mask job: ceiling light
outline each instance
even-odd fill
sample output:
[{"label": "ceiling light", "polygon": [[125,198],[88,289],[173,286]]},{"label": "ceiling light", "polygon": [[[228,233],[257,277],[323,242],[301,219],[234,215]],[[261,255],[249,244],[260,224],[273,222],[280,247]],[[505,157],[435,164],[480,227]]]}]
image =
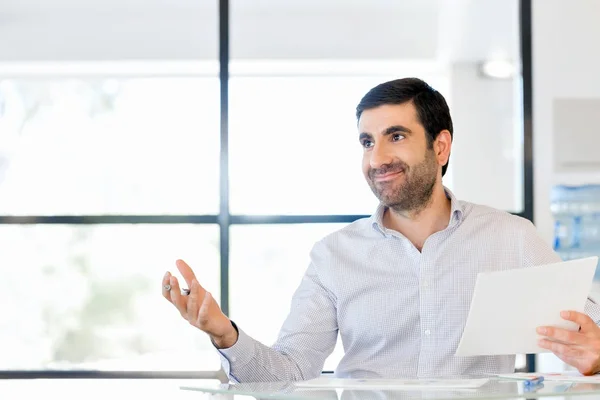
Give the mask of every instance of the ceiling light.
[{"label": "ceiling light", "polygon": [[516,67],[511,61],[503,60],[489,60],[482,63],[481,68],[481,73],[486,77],[496,79],[506,79],[511,78],[515,75],[516,71]]}]

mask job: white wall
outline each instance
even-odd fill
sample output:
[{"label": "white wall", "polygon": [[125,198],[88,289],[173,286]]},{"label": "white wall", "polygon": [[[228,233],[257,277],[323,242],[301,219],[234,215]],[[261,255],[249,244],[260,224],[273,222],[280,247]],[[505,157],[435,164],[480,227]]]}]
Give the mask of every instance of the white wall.
[{"label": "white wall", "polygon": [[[258,59],[282,58],[427,59],[440,58],[446,61],[476,61],[489,56],[512,56],[518,49],[515,13],[518,0],[326,0],[232,0],[230,8],[231,22],[231,55],[235,58]],[[217,59],[218,12],[216,0],[1,0],[0,5],[0,61],[58,60],[78,60]]]},{"label": "white wall", "polygon": [[[0,4],[0,61],[122,60],[190,60],[218,58],[218,0],[147,0],[3,0]],[[301,0],[296,1],[262,0],[237,0],[231,2],[231,58],[257,59],[322,58],[380,59],[385,58],[419,59],[434,58],[436,54],[438,33],[438,0],[417,0],[394,2],[383,0],[329,0],[325,2]]]},{"label": "white wall", "polygon": [[[533,93],[535,222],[541,234],[550,244],[553,233],[553,223],[550,211],[550,191],[552,186],[559,183],[578,184],[589,182],[600,182],[600,172],[569,174],[555,172],[553,164],[555,149],[553,145],[553,100],[560,97],[581,98],[600,98],[600,52],[598,44],[600,37],[600,0],[533,0]],[[539,365],[542,370],[550,371],[562,368],[563,364],[555,356],[545,355],[539,358]],[[600,148],[598,152],[600,159]]]},{"label": "white wall", "polygon": [[179,0],[168,6],[152,0],[143,5],[133,0],[106,3],[87,0],[79,2],[60,0],[41,2],[34,0],[3,0],[0,4],[0,61],[50,61],[145,60],[164,59],[169,60],[218,59],[218,24],[217,1],[202,1],[194,2]]},{"label": "white wall", "polygon": [[[594,0],[533,0],[533,77],[534,165],[535,222],[542,235],[550,244],[552,236],[552,217],[550,213],[550,189],[554,184],[565,183],[577,184],[593,181],[600,182],[600,171],[593,173],[555,173],[553,164],[554,156],[553,135],[553,100],[560,97],[579,98],[600,98],[600,52],[598,42],[600,38],[600,1]],[[600,159],[600,148],[597,155]]]},{"label": "white wall", "polygon": [[512,79],[491,79],[481,76],[478,63],[457,63],[451,66],[451,96],[449,100],[455,132],[450,163],[452,175],[452,188],[457,197],[476,203],[488,205],[504,210],[518,212],[523,210],[522,147],[521,139],[522,125],[520,121],[521,114],[518,110],[520,102],[519,97],[520,90],[519,83]]}]

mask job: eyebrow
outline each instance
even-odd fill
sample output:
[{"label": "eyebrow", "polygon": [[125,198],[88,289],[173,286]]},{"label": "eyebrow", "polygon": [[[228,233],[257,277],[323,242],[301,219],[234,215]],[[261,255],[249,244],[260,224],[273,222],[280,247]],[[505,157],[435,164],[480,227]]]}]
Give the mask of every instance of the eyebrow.
[{"label": "eyebrow", "polygon": [[[382,133],[383,136],[387,136],[399,132],[407,134],[411,134],[412,132],[410,129],[401,125],[394,125],[385,129]],[[369,133],[365,132],[361,132],[359,136],[359,140],[367,139],[371,139],[374,137]]]}]

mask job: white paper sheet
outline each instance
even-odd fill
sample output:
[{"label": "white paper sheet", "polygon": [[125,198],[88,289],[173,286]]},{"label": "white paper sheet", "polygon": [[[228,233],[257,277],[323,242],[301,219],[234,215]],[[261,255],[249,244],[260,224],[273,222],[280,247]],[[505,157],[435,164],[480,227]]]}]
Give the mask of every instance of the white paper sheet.
[{"label": "white paper sheet", "polygon": [[549,352],[536,344],[540,337],[536,332],[537,326],[553,326],[573,330],[579,329],[575,323],[560,318],[560,310],[572,310],[583,312],[587,297],[590,291],[598,257],[592,257],[583,259],[574,260],[541,266],[478,274],[470,309],[463,334],[456,352],[457,356],[493,355]]},{"label": "white paper sheet", "polygon": [[316,389],[340,389],[363,390],[422,390],[427,389],[431,390],[438,389],[477,389],[489,381],[487,378],[475,379],[350,379],[328,378],[318,378],[312,380],[295,382],[295,386],[299,388]]}]

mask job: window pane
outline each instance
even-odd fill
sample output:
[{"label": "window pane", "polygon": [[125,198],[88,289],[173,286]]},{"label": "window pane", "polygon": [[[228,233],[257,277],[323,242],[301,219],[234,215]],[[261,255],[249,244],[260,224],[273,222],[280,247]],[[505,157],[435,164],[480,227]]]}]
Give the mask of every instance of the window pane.
[{"label": "window pane", "polygon": [[220,295],[218,227],[206,225],[97,225],[93,226],[49,225],[9,226],[0,226],[0,262],[3,278],[0,282],[0,362],[0,370],[61,369],[138,370],[218,370],[219,358],[207,337],[182,319],[178,311],[161,296],[161,281],[166,269],[178,274],[173,262],[178,258],[186,259],[196,271],[199,280],[218,299]]},{"label": "window pane", "polygon": [[12,215],[142,214],[212,214],[218,211],[219,98],[217,77],[182,78],[52,79],[14,79],[0,80],[0,214]]},{"label": "window pane", "polygon": [[[261,225],[233,226],[231,230],[231,263],[230,276],[231,318],[248,334],[267,345],[273,344],[285,319],[289,312],[292,296],[299,284],[309,263],[309,254],[314,243],[330,233],[342,228],[345,224],[300,224],[296,225]],[[338,345],[325,364],[324,370],[334,370],[343,354],[340,339]]]},{"label": "window pane", "polygon": [[290,77],[265,77],[231,78],[231,92],[230,151],[231,207],[232,213],[245,214],[371,214],[378,204],[361,173],[362,150],[359,143],[354,110],[359,98],[380,79],[359,78],[305,77],[294,76]]}]

